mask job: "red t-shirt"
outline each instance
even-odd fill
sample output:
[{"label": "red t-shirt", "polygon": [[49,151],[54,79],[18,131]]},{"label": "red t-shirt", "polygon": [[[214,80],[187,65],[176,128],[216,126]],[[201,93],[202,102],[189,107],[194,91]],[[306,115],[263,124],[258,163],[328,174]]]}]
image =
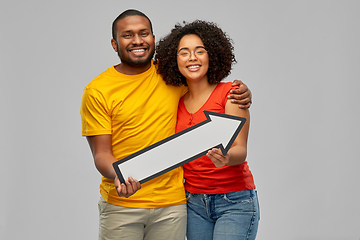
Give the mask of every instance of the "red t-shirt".
[{"label": "red t-shirt", "polygon": [[[217,168],[207,156],[203,156],[188,163],[183,166],[184,170],[185,185],[185,189],[189,192],[197,194],[217,194],[245,190],[255,189],[255,186],[252,174],[246,161],[240,165],[228,166]],[[186,109],[183,98],[182,97],[179,103],[177,121],[176,132],[178,132],[206,120],[206,117],[203,111],[204,110],[221,113],[225,113],[225,106],[230,90],[234,88],[231,82],[227,83],[219,83],[203,106],[195,113],[189,113]]]}]

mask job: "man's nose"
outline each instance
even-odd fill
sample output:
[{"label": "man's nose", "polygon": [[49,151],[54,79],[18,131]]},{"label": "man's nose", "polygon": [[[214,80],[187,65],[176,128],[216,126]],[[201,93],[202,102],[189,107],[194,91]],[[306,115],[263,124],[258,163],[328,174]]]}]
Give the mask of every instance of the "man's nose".
[{"label": "man's nose", "polygon": [[135,34],[133,38],[133,44],[135,45],[139,45],[143,43],[143,39],[137,34]]}]

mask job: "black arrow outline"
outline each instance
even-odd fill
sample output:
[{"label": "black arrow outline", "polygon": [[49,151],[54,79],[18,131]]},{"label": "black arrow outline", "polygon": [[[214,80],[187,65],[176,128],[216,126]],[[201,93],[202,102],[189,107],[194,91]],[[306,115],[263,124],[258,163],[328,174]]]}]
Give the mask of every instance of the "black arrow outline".
[{"label": "black arrow outline", "polygon": [[212,115],[241,121],[239,125],[225,148],[224,148],[222,143],[205,150],[196,155],[182,161],[172,166],[154,174],[146,178],[139,181],[142,184],[163,174],[185,164],[202,156],[206,154],[209,149],[216,148],[220,148],[223,154],[226,155],[236,138],[246,121],[246,118],[220,113],[208,111],[203,111],[207,119],[197,124],[172,135],[139,151],[132,154],[124,158],[113,163],[113,167],[121,183],[124,183],[125,181],[118,165],[125,162],[130,160],[133,158],[161,145],[193,130],[207,123],[211,122],[210,115]]}]

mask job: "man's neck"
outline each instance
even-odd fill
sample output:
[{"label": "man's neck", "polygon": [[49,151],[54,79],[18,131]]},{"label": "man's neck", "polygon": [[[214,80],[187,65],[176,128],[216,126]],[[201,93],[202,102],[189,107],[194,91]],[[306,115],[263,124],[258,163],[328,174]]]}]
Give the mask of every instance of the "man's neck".
[{"label": "man's neck", "polygon": [[123,74],[130,75],[137,75],[143,73],[149,69],[150,69],[151,65],[151,62],[148,63],[148,64],[141,66],[130,66],[126,64],[122,63],[116,66],[115,65],[115,69],[119,72]]}]

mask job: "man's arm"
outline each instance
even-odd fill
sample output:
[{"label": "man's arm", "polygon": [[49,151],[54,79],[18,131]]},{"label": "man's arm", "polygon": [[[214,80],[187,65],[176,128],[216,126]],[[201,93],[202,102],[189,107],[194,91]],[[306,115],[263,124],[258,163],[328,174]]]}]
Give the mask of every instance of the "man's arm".
[{"label": "man's arm", "polygon": [[112,140],[111,135],[98,135],[94,136],[87,136],[87,140],[93,155],[95,165],[99,172],[105,177],[114,181],[115,186],[119,196],[129,197],[142,187],[141,186],[140,183],[136,180],[130,177],[125,182],[125,184],[121,184],[113,168],[112,163],[118,160],[113,156],[112,149]]},{"label": "man's arm", "polygon": [[250,107],[252,103],[252,94],[249,88],[248,88],[246,84],[245,84],[240,80],[234,80],[232,85],[235,86],[239,86],[239,88],[238,89],[234,89],[229,92],[231,93],[228,97],[228,99],[231,99],[231,102],[237,104],[239,104],[239,108],[245,109],[246,108],[250,108]]}]

